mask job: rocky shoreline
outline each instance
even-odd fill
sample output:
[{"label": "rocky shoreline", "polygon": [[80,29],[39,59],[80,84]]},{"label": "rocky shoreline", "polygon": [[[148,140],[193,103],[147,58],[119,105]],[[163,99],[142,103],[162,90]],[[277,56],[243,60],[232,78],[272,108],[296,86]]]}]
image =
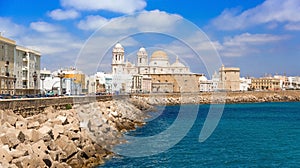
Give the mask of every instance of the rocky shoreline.
[{"label": "rocky shoreline", "polygon": [[47,167],[51,168],[70,167],[92,167],[103,164],[105,160],[114,155],[112,149],[115,145],[127,142],[122,138],[124,132],[135,129],[136,127],[144,125],[144,121],[147,117],[147,111],[153,111],[153,105],[194,104],[225,103],[243,103],[266,102],[281,102],[300,101],[300,91],[283,91],[281,92],[247,92],[213,93],[189,94],[137,95],[124,99],[115,99],[104,101],[86,103],[81,105],[73,105],[72,109],[66,110],[58,110],[51,107],[47,108],[41,113],[26,117],[16,114],[11,110],[0,110],[0,167],[22,168],[33,167]]},{"label": "rocky shoreline", "polygon": [[263,92],[225,92],[203,93],[194,94],[190,93],[172,94],[148,95],[136,95],[132,98],[137,98],[152,105],[167,105],[190,104],[200,104],[223,103],[249,103],[272,102],[296,102],[300,101],[300,91],[267,91]]},{"label": "rocky shoreline", "polygon": [[104,163],[104,160],[112,156],[111,150],[113,146],[125,142],[122,138],[122,133],[135,128],[144,124],[144,120],[147,116],[145,111],[151,109],[151,106],[144,102],[141,102],[135,99],[129,100],[116,100],[101,102],[91,102],[90,104],[78,105],[74,105],[72,110],[56,110],[52,108],[46,108],[44,112],[39,114],[24,118],[20,115],[17,115],[10,110],[0,111],[0,122],[1,126],[0,131],[0,167],[22,168],[33,167],[31,168],[42,167],[56,168],[65,167],[93,167]]}]

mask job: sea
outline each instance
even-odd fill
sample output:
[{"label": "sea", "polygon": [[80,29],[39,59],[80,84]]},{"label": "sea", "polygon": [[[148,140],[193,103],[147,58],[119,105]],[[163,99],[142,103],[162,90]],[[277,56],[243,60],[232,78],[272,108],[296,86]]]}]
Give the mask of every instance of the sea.
[{"label": "sea", "polygon": [[[104,165],[99,166],[99,168],[109,168],[122,167],[126,168],[145,167],[180,167],[178,168],[187,167],[255,167],[300,167],[300,102],[289,102],[287,103],[262,103],[240,104],[225,104],[222,116],[212,134],[203,142],[199,142],[199,134],[204,125],[204,122],[210,109],[210,105],[185,105],[157,106],[158,111],[148,113],[152,117],[147,120],[146,125],[135,130],[127,133],[127,137],[154,137],[160,133],[172,128],[180,113],[180,109],[187,111],[182,124],[185,129],[185,123],[193,123],[190,127],[177,143],[170,145],[168,149],[145,155],[130,156],[131,149],[135,152],[136,148],[124,145],[125,150],[129,151],[129,156],[124,152],[106,161]],[[154,149],[169,142],[174,143],[166,136],[154,140],[156,145],[152,144]],[[138,144],[141,152],[145,150],[144,145]],[[145,141],[145,146],[151,151],[155,151],[151,147],[146,145],[147,141]],[[194,109],[198,109],[196,115],[190,114]],[[128,139],[128,144],[135,144]],[[175,130],[170,136],[177,134]],[[177,129],[179,133],[183,129]]]}]

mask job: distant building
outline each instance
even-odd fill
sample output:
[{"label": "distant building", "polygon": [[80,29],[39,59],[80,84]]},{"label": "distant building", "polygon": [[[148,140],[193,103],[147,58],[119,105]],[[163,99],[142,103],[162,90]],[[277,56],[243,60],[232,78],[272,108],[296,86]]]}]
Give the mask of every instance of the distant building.
[{"label": "distant building", "polygon": [[210,92],[214,91],[213,81],[212,80],[208,80],[205,76],[201,76],[199,79],[199,86],[200,92]]},{"label": "distant building", "polygon": [[288,77],[287,80],[286,88],[284,89],[291,89],[289,90],[294,89],[292,90],[296,89],[300,89],[300,77],[298,76],[294,76],[296,77]]},{"label": "distant building", "polygon": [[218,86],[218,90],[235,91],[240,91],[240,68],[232,67],[225,67],[223,64],[219,71],[219,77]]},{"label": "distant building", "polygon": [[41,81],[42,83],[42,89],[46,94],[71,95],[78,95],[84,93],[84,88],[86,88],[85,83],[86,85],[85,78],[85,74],[84,74],[80,71],[74,68],[65,68],[67,69],[62,69],[52,72],[50,76],[48,70],[42,70],[40,75],[46,77]]},{"label": "distant building", "polygon": [[41,53],[32,49],[31,49],[16,45],[16,41],[3,37],[0,34],[0,68],[1,66],[0,73],[0,94],[19,94],[17,95],[25,94],[35,94],[39,93],[39,89],[40,83],[39,79],[40,75],[40,61]]},{"label": "distant building", "polygon": [[[39,91],[40,85],[40,60],[41,54],[37,51],[23,47],[19,46],[16,46],[16,54],[15,69],[15,73],[17,77],[16,90],[18,94],[29,94],[36,93],[36,94],[40,93],[40,89]],[[22,82],[20,86],[20,81]]]},{"label": "distant building", "polygon": [[153,92],[157,93],[176,92],[199,92],[199,77],[200,75],[191,73],[188,67],[181,63],[177,56],[175,63],[170,64],[168,55],[164,51],[158,50],[153,52],[150,58],[150,62],[148,62],[148,54],[145,48],[141,47],[137,53],[137,65],[127,61],[125,62],[125,53],[124,49],[120,43],[117,43],[114,47],[112,51],[112,91],[115,93],[120,93]]},{"label": "distant building", "polygon": [[264,77],[260,78],[252,78],[251,81],[251,86],[252,90],[279,90],[281,89],[280,84],[280,79],[271,77]]},{"label": "distant building", "polygon": [[241,78],[240,79],[240,91],[246,91],[250,90],[251,86],[251,80],[252,79],[243,77]]},{"label": "distant building", "polygon": [[87,78],[88,88],[88,93],[91,94],[105,93],[109,94],[112,93],[112,76],[111,74],[107,74],[102,72],[97,72],[96,74],[92,75]]},{"label": "distant building", "polygon": [[[15,94],[14,91],[14,67],[16,42],[13,40],[3,37],[0,35],[0,81],[0,94]],[[18,79],[18,84],[21,79],[19,77]]]}]

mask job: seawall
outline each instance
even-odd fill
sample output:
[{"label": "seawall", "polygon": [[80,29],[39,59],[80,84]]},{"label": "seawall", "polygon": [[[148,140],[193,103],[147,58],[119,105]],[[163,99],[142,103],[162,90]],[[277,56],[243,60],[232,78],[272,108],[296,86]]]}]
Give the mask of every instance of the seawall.
[{"label": "seawall", "polygon": [[136,95],[131,96],[137,98],[138,98],[152,105],[162,105],[185,104],[199,104],[222,103],[246,103],[269,102],[291,102],[300,101],[300,90],[294,90],[292,91],[265,91],[257,92],[259,91],[253,92],[216,92],[208,93],[210,92],[204,93],[188,93],[166,94],[158,94]]},{"label": "seawall", "polygon": [[134,129],[144,124],[144,118],[148,116],[144,112],[152,107],[148,104],[134,99],[130,100],[118,99],[117,100],[93,101],[88,103],[74,104],[72,109],[67,110],[61,109],[55,109],[52,107],[46,107],[43,111],[24,117],[20,114],[16,114],[13,110],[0,110],[0,167],[24,168],[31,167],[35,168],[40,167],[58,168],[63,167],[93,167],[104,163],[104,160],[112,156],[111,150],[114,145],[124,143],[125,140],[122,139],[123,132]]}]

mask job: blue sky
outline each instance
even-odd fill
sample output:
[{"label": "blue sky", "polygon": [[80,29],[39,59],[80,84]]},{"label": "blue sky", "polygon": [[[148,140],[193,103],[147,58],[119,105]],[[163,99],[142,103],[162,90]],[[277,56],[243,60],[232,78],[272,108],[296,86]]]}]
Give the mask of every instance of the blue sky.
[{"label": "blue sky", "polygon": [[[139,12],[143,12],[127,20],[125,25],[117,25],[116,32],[123,31],[127,28],[138,27],[137,23],[141,27],[152,27],[157,30],[168,29],[179,32],[184,30],[176,29],[177,23],[182,20],[188,21],[199,27],[208,37],[220,55],[223,64],[227,66],[235,66],[240,67],[242,76],[262,76],[267,73],[274,74],[300,75],[300,14],[300,0],[215,0],[203,1],[195,0],[185,1],[163,0],[67,0],[50,1],[30,0],[25,1],[15,0],[1,0],[0,5],[0,30],[5,36],[16,40],[18,44],[39,50],[42,54],[42,66],[52,70],[62,67],[75,65],[80,52],[90,36],[95,35],[95,31],[101,27],[107,25],[112,26],[111,22],[117,18]],[[192,53],[179,44],[178,40],[171,41],[167,36],[148,35],[144,36],[134,36],[122,41],[128,54],[134,53],[140,46],[149,47],[149,56],[151,51],[157,49],[163,49],[170,51],[170,55],[176,55],[195,72],[205,72],[205,63],[196,63],[188,56]],[[98,33],[102,38],[93,49],[98,51],[92,54],[100,54],[98,49],[111,37],[107,34]],[[90,66],[94,61],[88,54],[84,56],[85,66]],[[195,43],[199,43],[196,38],[189,40]],[[109,52],[106,59],[104,62],[109,63]],[[198,45],[202,50],[204,45]],[[127,58],[131,61],[133,56]]]}]

